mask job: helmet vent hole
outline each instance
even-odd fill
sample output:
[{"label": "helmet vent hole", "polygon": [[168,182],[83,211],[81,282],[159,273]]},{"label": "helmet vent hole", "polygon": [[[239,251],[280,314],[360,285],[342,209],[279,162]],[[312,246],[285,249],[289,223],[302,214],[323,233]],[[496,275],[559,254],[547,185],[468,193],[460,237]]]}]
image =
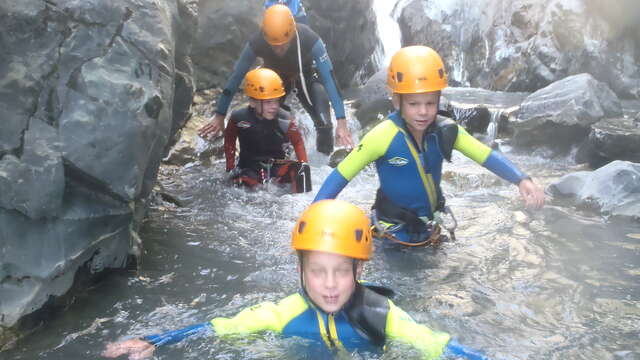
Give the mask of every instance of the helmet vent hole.
[{"label": "helmet vent hole", "polygon": [[357,242],[360,242],[362,240],[363,232],[362,230],[358,229],[359,230],[355,230],[355,238]]},{"label": "helmet vent hole", "polygon": [[299,226],[298,227],[298,233],[301,234],[304,230],[304,228],[306,224],[306,222],[300,222]]},{"label": "helmet vent hole", "polygon": [[397,77],[397,82],[402,82],[403,80],[403,73],[401,72],[397,72],[396,79]]}]

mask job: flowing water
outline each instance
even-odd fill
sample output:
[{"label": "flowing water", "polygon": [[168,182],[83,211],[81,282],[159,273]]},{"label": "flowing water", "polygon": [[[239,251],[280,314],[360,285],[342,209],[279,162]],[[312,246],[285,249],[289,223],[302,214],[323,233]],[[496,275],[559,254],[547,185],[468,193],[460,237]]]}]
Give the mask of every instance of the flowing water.
[{"label": "flowing water", "polygon": [[[424,324],[450,333],[462,343],[482,350],[494,359],[640,359],[640,244],[633,234],[640,233],[639,225],[606,224],[599,216],[554,203],[537,212],[523,211],[516,189],[457,153],[452,164],[445,164],[443,188],[459,222],[457,241],[444,243],[439,249],[426,248],[409,251],[378,251],[367,267],[363,278],[392,287],[399,294],[394,301]],[[298,215],[313,200],[313,193],[291,195],[273,187],[250,192],[227,185],[222,159],[207,168],[196,162],[182,168],[163,168],[161,180],[164,187],[182,201],[183,207],[165,203],[153,206],[141,232],[145,248],[139,271],[114,274],[79,297],[74,305],[19,343],[14,350],[0,354],[0,359],[98,359],[106,343],[120,339],[174,329],[220,316],[229,316],[260,301],[275,301],[298,290],[295,257],[290,249],[290,233]],[[305,358],[292,350],[292,341],[268,334],[244,339],[225,340],[212,337],[193,339],[157,351],[157,359],[244,359]],[[545,159],[536,154],[515,154],[504,143],[502,148],[512,160],[544,185],[575,169],[565,158]],[[350,183],[339,197],[369,209],[378,185],[374,169],[368,167]],[[314,191],[331,171],[326,158],[310,149]],[[416,353],[402,347],[393,347],[382,359],[414,358]],[[301,127],[311,129],[310,120],[305,116]],[[372,357],[354,354],[354,359]]]},{"label": "flowing water", "polygon": [[[457,241],[444,243],[439,249],[426,248],[407,251],[376,251],[376,257],[367,265],[364,278],[393,288],[398,294],[394,301],[420,322],[453,335],[463,344],[482,350],[493,359],[640,359],[640,224],[609,224],[597,215],[557,203],[548,203],[542,211],[525,212],[514,188],[457,153],[452,164],[444,164],[443,189],[458,220]],[[181,208],[168,203],[153,205],[141,232],[145,249],[139,271],[113,274],[78,298],[71,307],[18,344],[15,349],[0,354],[0,359],[97,359],[107,342],[179,328],[218,316],[231,316],[244,308],[262,301],[275,301],[298,290],[297,262],[290,248],[290,233],[297,217],[308,204],[330,170],[326,158],[309,147],[314,192],[292,195],[273,187],[250,192],[228,186],[225,178],[223,159],[208,167],[196,162],[182,168],[162,168],[161,184],[182,202]],[[243,339],[224,340],[211,337],[193,339],[157,350],[156,359],[287,359],[314,358],[294,350],[296,341],[266,334]],[[503,143],[501,148],[519,166],[544,186],[571,171],[579,170],[567,158],[548,158],[541,153],[516,154]],[[374,168],[366,168],[339,196],[366,209],[371,208],[377,184]],[[395,28],[380,32],[386,35],[384,58],[378,60],[384,66],[400,33]],[[394,345],[382,359],[413,359],[417,355],[410,349]],[[375,5],[385,22],[392,7],[390,0],[375,0]],[[301,117],[308,145],[316,143],[309,118]],[[380,358],[355,353],[353,359]],[[353,132],[359,130],[355,121],[350,120]],[[489,138],[494,141],[496,134],[490,130]]]}]

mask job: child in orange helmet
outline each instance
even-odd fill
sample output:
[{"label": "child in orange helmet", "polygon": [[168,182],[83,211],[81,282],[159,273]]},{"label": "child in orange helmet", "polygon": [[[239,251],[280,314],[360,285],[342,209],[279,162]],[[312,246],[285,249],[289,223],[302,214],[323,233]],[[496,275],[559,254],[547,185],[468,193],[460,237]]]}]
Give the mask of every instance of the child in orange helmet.
[{"label": "child in orange helmet", "polygon": [[206,333],[217,336],[240,335],[269,331],[283,335],[304,338],[317,345],[313,347],[314,359],[341,354],[350,354],[356,351],[381,352],[387,342],[391,340],[410,344],[420,351],[424,359],[436,359],[445,352],[470,359],[479,360],[485,357],[454,342],[448,334],[436,331],[417,323],[406,313],[386,297],[377,293],[358,281],[364,261],[369,260],[372,254],[371,226],[367,215],[356,206],[340,200],[325,200],[313,204],[304,211],[294,228],[292,236],[292,247],[298,252],[301,291],[285,298],[277,303],[265,302],[244,310],[230,318],[215,318],[208,322],[161,334],[109,344],[103,354],[107,357],[115,357],[126,354],[135,359],[151,356],[158,346],[177,342],[189,336]]}]

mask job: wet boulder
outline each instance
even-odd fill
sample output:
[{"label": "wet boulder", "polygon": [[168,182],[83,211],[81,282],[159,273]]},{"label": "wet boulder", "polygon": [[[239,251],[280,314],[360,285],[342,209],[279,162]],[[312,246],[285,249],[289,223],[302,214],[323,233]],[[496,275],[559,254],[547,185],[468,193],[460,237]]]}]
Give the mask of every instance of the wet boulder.
[{"label": "wet boulder", "polygon": [[160,161],[175,130],[188,116],[192,95],[192,76],[188,56],[196,17],[194,2],[187,0],[124,0],[104,1],[94,0],[0,2],[0,31],[3,42],[3,55],[0,61],[0,107],[3,117],[0,123],[0,339],[7,339],[2,333],[5,329],[21,330],[27,317],[35,317],[38,324],[37,310],[65,296],[75,282],[91,278],[107,269],[123,268],[141,252],[137,230],[146,210],[147,199],[155,182]]},{"label": "wet boulder", "polygon": [[372,56],[380,41],[377,35],[376,16],[373,10],[372,0],[309,0],[303,2],[307,11],[310,26],[323,40],[327,47],[327,51],[332,61],[335,75],[341,87],[348,88],[352,83],[361,84],[374,73],[375,67],[372,61]]},{"label": "wet boulder", "polygon": [[640,24],[636,21],[640,16],[640,3],[634,0],[623,0],[612,3],[595,0],[564,1],[560,0],[482,0],[471,2],[444,2],[420,0],[409,0],[396,10],[403,46],[419,44],[431,46],[444,57],[451,83],[457,86],[467,86],[508,91],[532,92],[568,76],[587,72],[605,83],[621,97],[640,98],[640,54],[637,50],[640,45]]},{"label": "wet boulder", "polygon": [[574,145],[582,142],[589,133],[591,125],[606,117],[614,117],[622,114],[621,104],[616,95],[603,83],[596,80],[588,74],[580,74],[565,78],[533,93],[524,100],[511,125],[515,131],[513,141],[516,146],[529,147],[543,145],[559,152],[566,152]]},{"label": "wet boulder", "polygon": [[636,221],[640,220],[640,163],[616,160],[594,171],[581,171],[566,175],[555,183],[549,186],[549,191],[555,198],[566,199],[571,204],[584,208],[597,211],[610,218],[630,219]]},{"label": "wet boulder", "polygon": [[356,110],[355,115],[360,123],[362,128],[368,127],[375,123],[380,119],[385,117],[393,111],[394,109],[386,83],[387,69],[382,69],[368,79],[363,86],[353,90],[353,96],[355,99],[353,106]]},{"label": "wet boulder", "polygon": [[214,87],[222,87],[231,73],[234,65],[247,41],[259,30],[263,10],[263,2],[252,0],[239,0],[235,1],[217,0],[200,0],[198,7],[198,27],[191,55],[194,64],[197,89],[204,89]]},{"label": "wet boulder", "polygon": [[617,118],[609,118],[603,119],[592,125],[589,135],[576,154],[576,162],[580,163],[587,162],[593,168],[598,168],[614,160],[623,160],[640,163],[640,119],[636,119],[625,117],[619,117]]}]

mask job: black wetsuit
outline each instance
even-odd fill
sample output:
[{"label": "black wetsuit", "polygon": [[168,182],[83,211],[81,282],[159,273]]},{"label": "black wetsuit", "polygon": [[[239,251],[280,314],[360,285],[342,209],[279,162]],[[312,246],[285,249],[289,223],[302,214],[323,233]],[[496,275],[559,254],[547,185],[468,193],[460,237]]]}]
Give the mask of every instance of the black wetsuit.
[{"label": "black wetsuit", "polygon": [[[311,191],[311,185],[308,165],[300,164],[308,162],[303,139],[295,123],[289,120],[289,113],[281,109],[276,119],[270,120],[258,118],[253,107],[247,106],[232,113],[224,133],[224,145],[227,171],[231,171],[235,164],[236,138],[240,144],[239,160],[237,166],[241,171],[238,175],[238,179],[246,185],[253,186],[269,178],[278,178],[278,182],[293,184],[293,192]],[[284,161],[286,157],[286,150],[290,142],[293,146],[298,161]],[[297,179],[301,171],[306,173],[301,178]]]}]

